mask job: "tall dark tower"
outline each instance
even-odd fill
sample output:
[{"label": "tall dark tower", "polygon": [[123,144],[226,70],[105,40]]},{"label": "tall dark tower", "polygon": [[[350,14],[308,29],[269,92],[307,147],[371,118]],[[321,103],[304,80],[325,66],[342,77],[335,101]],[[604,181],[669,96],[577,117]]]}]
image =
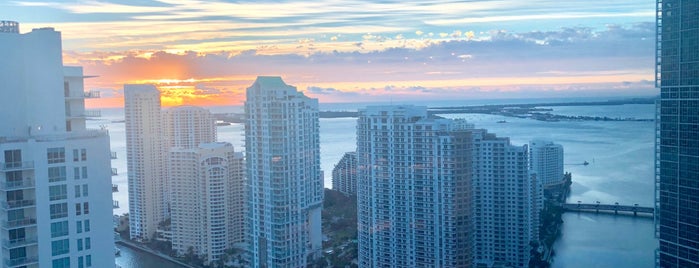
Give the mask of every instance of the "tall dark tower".
[{"label": "tall dark tower", "polygon": [[656,82],[661,91],[661,96],[658,113],[659,120],[656,144],[656,235],[659,239],[659,247],[656,264],[660,267],[699,267],[699,0],[657,0],[657,26],[658,32]]}]

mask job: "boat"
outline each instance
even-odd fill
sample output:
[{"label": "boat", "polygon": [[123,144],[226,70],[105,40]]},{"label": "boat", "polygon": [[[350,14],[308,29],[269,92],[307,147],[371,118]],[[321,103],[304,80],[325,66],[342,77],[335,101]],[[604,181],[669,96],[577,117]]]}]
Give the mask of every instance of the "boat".
[{"label": "boat", "polygon": [[501,121],[497,121],[497,123],[507,123],[507,121],[505,120],[499,120]]},{"label": "boat", "polygon": [[585,165],[589,165],[589,162],[585,161],[584,160],[583,165],[587,166]]}]

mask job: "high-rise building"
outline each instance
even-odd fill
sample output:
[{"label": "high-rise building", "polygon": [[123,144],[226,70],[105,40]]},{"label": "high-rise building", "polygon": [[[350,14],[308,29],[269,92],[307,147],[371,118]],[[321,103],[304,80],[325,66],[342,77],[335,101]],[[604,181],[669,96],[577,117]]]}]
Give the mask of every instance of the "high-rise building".
[{"label": "high-rise building", "polygon": [[139,241],[146,241],[152,239],[159,223],[165,220],[168,216],[167,200],[165,194],[167,188],[164,164],[164,158],[167,151],[163,137],[161,120],[160,93],[153,85],[124,85],[125,111],[125,126],[127,149],[128,184],[129,200],[129,216],[130,238]]},{"label": "high-rise building", "polygon": [[550,141],[538,140],[534,140],[529,142],[530,172],[535,173],[538,181],[540,181],[544,188],[559,185],[565,182],[564,177],[564,153],[563,148],[560,144],[556,144]]},{"label": "high-rise building", "polygon": [[339,191],[347,195],[357,195],[357,168],[358,170],[356,152],[347,152],[335,166],[332,172],[332,186],[333,190]]},{"label": "high-rise building", "polygon": [[692,0],[657,0],[657,25],[658,29],[657,52],[656,84],[660,89],[661,96],[658,107],[658,119],[656,145],[656,235],[659,240],[659,248],[657,256],[658,267],[699,267],[699,191],[699,21],[697,17],[699,10],[699,2]]},{"label": "high-rise building", "polygon": [[245,134],[247,175],[248,179],[248,202],[249,254],[252,267],[306,267],[307,257],[317,257],[321,250],[321,214],[323,195],[323,177],[320,167],[318,100],[306,97],[294,87],[284,83],[280,77],[258,77],[251,87],[247,88],[245,107],[246,117]]},{"label": "high-rise building", "polygon": [[84,99],[98,94],[84,91],[82,67],[64,67],[62,61],[61,34],[51,28],[35,29],[25,34],[19,34],[19,23],[0,20],[0,58],[4,60],[0,67],[0,93],[3,97],[0,101],[0,165],[0,208],[1,220],[0,239],[2,243],[0,258],[3,267],[114,267],[114,242],[112,216],[111,164],[108,132],[104,129],[86,129],[85,124],[86,117],[93,114],[85,110]]},{"label": "high-rise building", "polygon": [[163,137],[166,148],[179,148],[183,149],[196,148],[202,143],[210,143],[216,141],[216,131],[215,120],[212,115],[208,110],[199,107],[191,106],[181,106],[162,110],[162,123]]},{"label": "high-rise building", "polygon": [[473,142],[474,154],[473,194],[474,230],[474,257],[476,266],[497,267],[528,267],[530,256],[530,241],[538,241],[540,211],[543,207],[543,195],[542,188],[535,174],[530,174],[528,166],[528,146],[517,146],[511,145],[509,139],[496,136],[483,130],[475,130]]},{"label": "high-rise building", "polygon": [[357,188],[358,210],[359,267],[470,267],[472,263],[472,220],[471,215],[472,133],[459,121],[427,116],[426,107],[406,106],[373,106],[361,110],[357,126],[357,165],[365,168],[357,169],[358,181]]},{"label": "high-rise building", "polygon": [[243,155],[235,152],[232,144],[220,142],[216,143],[202,143],[196,148],[174,148],[170,149],[168,165],[171,197],[171,217],[172,247],[178,254],[185,255],[191,247],[195,254],[205,257],[207,263],[218,260],[224,253],[226,249],[232,248],[235,244],[244,242],[245,226],[244,188]]}]

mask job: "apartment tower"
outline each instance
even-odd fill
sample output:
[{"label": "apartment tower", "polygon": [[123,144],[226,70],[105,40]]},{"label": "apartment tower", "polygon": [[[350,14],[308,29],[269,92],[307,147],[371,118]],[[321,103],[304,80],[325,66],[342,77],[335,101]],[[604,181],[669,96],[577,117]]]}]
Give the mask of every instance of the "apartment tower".
[{"label": "apartment tower", "polygon": [[373,106],[360,110],[357,128],[357,163],[361,168],[357,170],[358,179],[357,190],[358,207],[359,267],[470,267],[472,263],[472,220],[471,216],[472,134],[463,122],[428,116],[426,107],[406,106]]},{"label": "apartment tower", "polygon": [[152,85],[124,85],[125,113],[125,126],[127,150],[128,183],[129,201],[129,216],[130,238],[139,241],[147,241],[153,238],[158,224],[168,217],[167,199],[164,192],[167,188],[165,171],[164,158],[167,151],[163,137],[163,132],[161,126],[161,111],[160,92]]},{"label": "apartment tower", "polygon": [[530,256],[530,242],[538,241],[540,220],[540,211],[543,207],[543,194],[541,185],[535,174],[529,172],[528,145],[516,146],[510,144],[509,138],[498,137],[484,130],[473,130],[473,180],[474,254],[475,265],[489,267],[528,267]]},{"label": "apartment tower", "polygon": [[305,96],[294,87],[284,83],[280,77],[267,77],[261,76],[247,89],[245,107],[246,117],[245,132],[248,202],[249,252],[252,267],[305,267],[308,259],[316,258],[321,252],[321,214],[323,195],[323,176],[320,167],[318,101]]},{"label": "apartment tower", "polygon": [[658,118],[656,146],[656,235],[660,241],[656,264],[660,267],[699,267],[699,194],[699,128],[699,22],[697,18],[699,13],[699,2],[692,0],[657,0],[657,24],[658,32],[657,47],[656,84],[660,89],[661,96],[658,106]]},{"label": "apartment tower", "polygon": [[106,129],[86,129],[85,120],[91,113],[85,110],[85,99],[99,94],[84,92],[82,67],[64,67],[62,60],[61,34],[52,28],[35,29],[28,33],[20,34],[18,22],[0,21],[0,56],[4,64],[0,64],[0,96],[0,115],[0,181],[0,239],[2,243],[0,258],[3,267],[114,267],[114,242],[112,216],[112,198],[109,136]]},{"label": "apartment tower", "polygon": [[333,190],[339,191],[347,195],[357,195],[357,168],[358,170],[357,161],[357,157],[356,152],[347,152],[335,166],[332,172],[332,186]]},{"label": "apartment tower", "polygon": [[171,197],[171,214],[172,248],[180,255],[185,255],[191,247],[194,253],[200,256],[205,256],[206,263],[219,260],[226,250],[232,248],[235,244],[244,242],[244,217],[245,213],[244,200],[244,163],[242,153],[236,152],[230,143],[217,142],[213,143],[201,143],[195,148],[174,148],[170,149],[168,165]]},{"label": "apartment tower", "polygon": [[544,188],[559,185],[564,183],[564,152],[563,148],[560,144],[556,144],[550,141],[540,140],[534,140],[529,142],[530,172],[536,174],[537,178],[541,183]]}]

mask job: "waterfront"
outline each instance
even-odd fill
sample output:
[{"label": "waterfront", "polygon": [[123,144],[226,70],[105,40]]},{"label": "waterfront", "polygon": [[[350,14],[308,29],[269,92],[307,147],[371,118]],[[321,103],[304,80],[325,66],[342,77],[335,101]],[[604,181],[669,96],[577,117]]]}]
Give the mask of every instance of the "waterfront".
[{"label": "waterfront", "polygon": [[[570,202],[593,203],[597,201],[612,204],[616,202],[629,205],[653,206],[654,190],[653,178],[654,122],[619,122],[573,121],[546,122],[517,118],[509,118],[493,115],[460,114],[443,116],[465,118],[479,128],[484,128],[500,136],[509,137],[514,145],[522,145],[535,138],[546,138],[563,145],[565,149],[565,170],[574,174]],[[562,237],[553,245],[556,253],[552,267],[654,267],[654,252],[657,242],[653,236],[653,219],[588,213],[566,213],[563,217]],[[325,187],[331,187],[331,170],[344,152],[354,150],[356,118],[320,119],[321,164],[325,174]],[[120,190],[115,196],[122,206],[114,212],[120,214],[127,211],[126,159],[123,123],[111,123],[123,119],[123,109],[103,110],[104,119],[89,121],[92,126],[105,125],[109,128],[112,142],[112,150],[117,152],[119,158],[112,163],[119,171],[119,175],[113,178]],[[624,105],[620,106],[585,106],[551,107],[554,114],[623,117],[633,117],[641,119],[653,119],[655,105]],[[243,149],[243,126],[239,124],[218,127],[219,140],[232,143],[238,151]],[[122,254],[116,261],[123,267],[154,267]],[[363,106],[360,104],[321,104],[321,110],[351,110]],[[241,107],[214,107],[211,112],[239,112]],[[443,106],[459,104],[454,102],[433,104]],[[587,160],[591,165],[579,165]],[[508,123],[496,123],[504,119]],[[143,253],[136,252],[134,258]]]}]

